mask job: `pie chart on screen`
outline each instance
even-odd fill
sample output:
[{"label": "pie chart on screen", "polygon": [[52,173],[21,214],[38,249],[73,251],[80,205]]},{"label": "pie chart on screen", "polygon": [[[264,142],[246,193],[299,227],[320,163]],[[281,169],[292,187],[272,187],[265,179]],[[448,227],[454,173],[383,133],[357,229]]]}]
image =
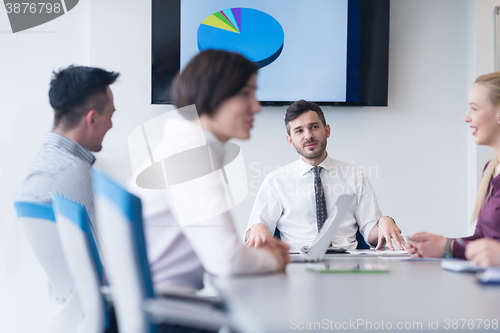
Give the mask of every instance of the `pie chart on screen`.
[{"label": "pie chart on screen", "polygon": [[211,49],[217,49],[237,52],[242,54],[254,62],[258,63],[262,68],[270,64],[276,60],[282,52],[284,43],[284,32],[282,27],[278,21],[273,17],[265,12],[249,8],[229,8],[214,13],[204,19],[200,25],[197,32],[198,49],[201,51]]}]

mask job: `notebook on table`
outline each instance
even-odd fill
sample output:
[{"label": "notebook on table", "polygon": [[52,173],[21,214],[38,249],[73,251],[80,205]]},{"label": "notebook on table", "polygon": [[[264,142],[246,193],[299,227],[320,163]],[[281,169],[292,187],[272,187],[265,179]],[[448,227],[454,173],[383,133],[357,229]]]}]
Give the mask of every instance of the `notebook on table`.
[{"label": "notebook on table", "polygon": [[500,268],[496,267],[489,267],[491,268],[487,268],[482,272],[476,274],[477,281],[483,284],[500,284]]},{"label": "notebook on table", "polygon": [[482,271],[483,269],[472,262],[470,261],[458,259],[451,259],[447,260],[443,260],[441,263],[441,267],[446,270],[457,272],[475,272]]},{"label": "notebook on table", "polygon": [[306,266],[308,271],[315,273],[324,274],[333,274],[355,273],[353,274],[362,273],[389,273],[389,266],[377,263],[362,263],[340,262],[330,263],[332,262],[326,262],[324,263],[310,263]]}]

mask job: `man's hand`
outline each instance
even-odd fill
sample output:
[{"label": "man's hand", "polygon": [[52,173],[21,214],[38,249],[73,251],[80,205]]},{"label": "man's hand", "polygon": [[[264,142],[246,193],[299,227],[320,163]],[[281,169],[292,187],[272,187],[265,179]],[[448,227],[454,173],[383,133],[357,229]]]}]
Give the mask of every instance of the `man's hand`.
[{"label": "man's hand", "polygon": [[412,234],[412,236],[407,240],[410,245],[408,250],[409,254],[413,257],[427,257],[442,258],[444,253],[447,238],[440,235],[423,232]]},{"label": "man's hand", "polygon": [[289,247],[286,243],[281,241],[282,240],[275,239],[271,237],[264,243],[260,245],[260,248],[267,251],[271,254],[276,258],[278,262],[278,266],[280,271],[284,271],[287,265],[290,261],[289,252]]},{"label": "man's hand", "polygon": [[270,240],[274,240],[273,237],[267,228],[263,223],[257,223],[248,230],[245,235],[246,245],[250,247],[260,247],[265,243]]},{"label": "man's hand", "polygon": [[479,240],[474,241],[467,244],[465,254],[467,259],[472,261],[476,264],[482,267],[496,266],[500,266],[500,242],[495,240],[483,238]]},{"label": "man's hand", "polygon": [[385,216],[380,218],[378,227],[374,227],[370,233],[369,238],[373,245],[376,239],[377,243],[375,250],[379,250],[384,244],[386,242],[391,250],[395,251],[392,241],[393,239],[401,251],[405,249],[402,247],[407,245],[402,235],[401,236],[401,231],[391,218]]}]

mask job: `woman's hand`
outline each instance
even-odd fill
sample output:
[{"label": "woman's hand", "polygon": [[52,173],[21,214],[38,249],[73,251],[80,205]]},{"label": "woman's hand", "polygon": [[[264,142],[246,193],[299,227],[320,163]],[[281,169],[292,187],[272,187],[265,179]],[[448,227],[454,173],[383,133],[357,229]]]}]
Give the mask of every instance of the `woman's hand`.
[{"label": "woman's hand", "polygon": [[447,238],[440,235],[423,232],[413,234],[408,240],[409,245],[410,243],[409,253],[414,257],[429,257],[442,258],[444,253]]},{"label": "woman's hand", "polygon": [[278,263],[278,271],[284,271],[287,265],[290,261],[289,252],[289,246],[284,242],[280,240],[270,237],[272,238],[265,240],[267,241],[260,245],[260,248],[267,251],[274,256]]},{"label": "woman's hand", "polygon": [[482,267],[496,266],[500,266],[500,242],[495,240],[483,238],[479,240],[473,241],[466,245],[466,250],[465,254],[467,259],[472,261],[476,264]]}]

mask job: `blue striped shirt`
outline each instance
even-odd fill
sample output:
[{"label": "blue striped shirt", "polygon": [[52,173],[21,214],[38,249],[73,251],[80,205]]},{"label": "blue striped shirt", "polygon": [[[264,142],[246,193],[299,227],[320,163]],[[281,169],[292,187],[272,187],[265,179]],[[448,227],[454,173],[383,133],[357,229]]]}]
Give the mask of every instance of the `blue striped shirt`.
[{"label": "blue striped shirt", "polygon": [[20,199],[22,201],[42,203],[51,203],[52,199],[51,196],[55,191],[64,197],[82,204],[87,210],[91,223],[91,228],[101,259],[103,263],[103,253],[99,242],[100,236],[97,226],[93,200],[91,168],[96,159],[91,152],[83,147],[75,141],[65,136],[50,131],[46,136],[45,140],[41,149],[35,160],[31,166],[23,183]]}]

